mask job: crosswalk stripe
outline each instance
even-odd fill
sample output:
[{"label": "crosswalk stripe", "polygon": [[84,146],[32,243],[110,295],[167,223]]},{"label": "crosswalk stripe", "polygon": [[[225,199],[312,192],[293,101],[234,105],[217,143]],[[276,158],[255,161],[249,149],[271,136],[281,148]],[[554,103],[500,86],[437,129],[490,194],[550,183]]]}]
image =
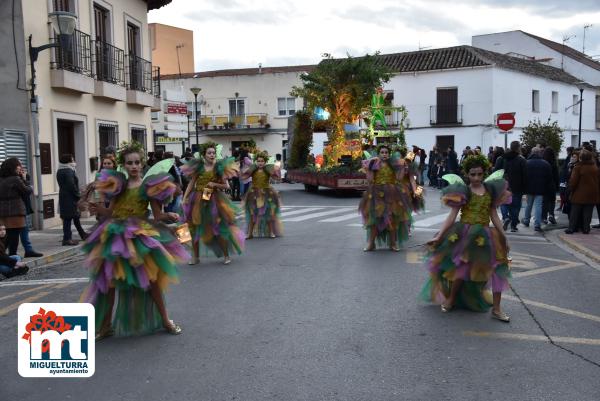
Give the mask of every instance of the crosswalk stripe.
[{"label": "crosswalk stripe", "polygon": [[296,222],[303,221],[328,215],[336,214],[341,213],[347,212],[354,209],[355,208],[347,208],[343,209],[339,209],[333,210],[314,213],[309,214],[298,217],[287,219],[282,219],[282,221],[287,222]]},{"label": "crosswalk stripe", "polygon": [[52,286],[54,284],[45,284],[47,285],[42,285],[38,287],[32,288],[26,290],[20,291],[1,297],[0,296],[0,301],[19,296],[32,292],[37,291],[39,291],[43,289],[47,289],[47,288]]},{"label": "crosswalk stripe", "polygon": [[357,212],[341,215],[343,216],[339,216],[322,220],[319,220],[319,222],[329,223],[330,222],[337,222],[344,221],[352,219],[356,219],[360,217],[360,214],[356,211]]},{"label": "crosswalk stripe", "polygon": [[30,286],[44,284],[65,284],[84,283],[89,281],[89,278],[85,277],[76,277],[72,278],[47,279],[29,280],[14,280],[16,281],[7,280],[0,283],[0,287],[25,286]]},{"label": "crosswalk stripe", "polygon": [[322,209],[321,207],[315,207],[311,208],[307,208],[300,210],[296,210],[282,213],[281,216],[284,217],[310,212],[319,210],[323,210]]}]

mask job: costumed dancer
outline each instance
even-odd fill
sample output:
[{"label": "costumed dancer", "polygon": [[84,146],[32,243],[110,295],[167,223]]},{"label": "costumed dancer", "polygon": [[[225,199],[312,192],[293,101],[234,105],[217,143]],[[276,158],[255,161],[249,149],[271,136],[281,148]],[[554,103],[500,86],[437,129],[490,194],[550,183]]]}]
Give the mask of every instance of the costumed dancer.
[{"label": "costumed dancer", "polygon": [[403,175],[401,182],[402,188],[404,192],[409,194],[411,200],[412,212],[417,214],[425,211],[425,205],[423,192],[423,188],[417,185],[416,177],[418,177],[420,173],[418,164],[415,160],[415,155],[412,151],[407,153],[405,157],[407,173]]},{"label": "costumed dancer", "polygon": [[399,245],[408,238],[411,208],[409,196],[403,192],[398,182],[403,179],[403,175],[407,173],[406,162],[400,157],[390,158],[391,148],[387,145],[381,145],[378,149],[378,157],[363,161],[363,169],[367,172],[368,186],[359,204],[359,211],[362,215],[364,228],[367,230],[368,242],[363,251],[371,251],[375,249],[375,240],[380,246],[387,243],[392,251],[399,251]]},{"label": "costumed dancer", "polygon": [[[448,312],[454,307],[458,306],[485,313],[492,306],[492,317],[504,322],[509,322],[509,316],[500,309],[501,293],[509,287],[510,270],[507,257],[508,247],[502,224],[497,213],[497,207],[510,201],[507,182],[503,179],[504,170],[499,170],[484,180],[485,173],[490,167],[487,158],[481,155],[474,155],[466,158],[461,165],[468,180],[469,186],[456,174],[448,174],[443,177],[449,184],[442,192],[442,201],[452,209],[442,227],[430,242],[430,250],[426,258],[431,277],[421,292],[421,297],[425,300],[441,304],[441,312]],[[454,221],[460,211],[460,221]],[[494,227],[489,226],[490,219]]]},{"label": "costumed dancer", "polygon": [[193,158],[181,168],[183,174],[190,180],[183,199],[183,205],[184,217],[189,226],[193,241],[193,257],[189,264],[193,265],[199,263],[199,258],[201,247],[208,253],[209,248],[218,257],[224,256],[224,265],[231,264],[230,252],[241,254],[244,246],[244,234],[236,224],[236,218],[237,208],[223,191],[229,188],[228,179],[238,174],[239,168],[233,157],[216,160],[216,144],[211,142],[201,145],[201,159]]},{"label": "costumed dancer", "polygon": [[[181,328],[168,318],[164,298],[164,293],[169,283],[178,281],[177,263],[189,260],[189,255],[168,227],[159,222],[174,222],[179,219],[176,213],[162,213],[162,205],[168,202],[176,192],[177,188],[168,174],[147,176],[142,180],[143,156],[143,146],[135,141],[121,147],[118,160],[128,175],[104,168],[96,181],[95,189],[110,199],[109,207],[105,208],[102,203],[90,204],[90,209],[104,217],[87,239],[82,250],[87,255],[86,262],[91,274],[91,282],[82,296],[82,301],[94,304],[96,313],[97,340],[112,335],[147,334],[163,326],[169,334],[181,334]],[[154,220],[148,219],[148,207],[150,203]],[[113,314],[113,304],[118,303]]]},{"label": "costumed dancer", "polygon": [[280,180],[281,174],[280,170],[273,164],[266,164],[269,159],[268,153],[264,151],[256,154],[255,161],[242,175],[242,179],[252,178],[251,185],[249,189],[244,196],[243,203],[245,210],[246,220],[248,227],[246,239],[252,239],[255,233],[259,236],[274,238],[282,235],[282,224],[280,218],[281,201],[279,195],[270,184],[270,178]]}]

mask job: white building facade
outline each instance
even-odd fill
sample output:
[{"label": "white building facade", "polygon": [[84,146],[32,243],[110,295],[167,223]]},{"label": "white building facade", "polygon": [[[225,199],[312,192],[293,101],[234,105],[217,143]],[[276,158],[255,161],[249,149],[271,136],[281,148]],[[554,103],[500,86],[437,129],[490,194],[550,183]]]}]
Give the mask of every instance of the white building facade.
[{"label": "white building facade", "polygon": [[[169,90],[184,93],[189,112],[189,137],[186,141],[187,146],[194,149],[196,144],[211,141],[222,144],[224,155],[231,155],[243,144],[253,139],[259,149],[268,151],[271,156],[280,155],[284,159],[286,155],[284,150],[287,139],[288,118],[303,108],[303,99],[290,96],[291,87],[301,85],[300,75],[312,70],[313,66],[293,66],[291,67],[264,67],[234,70],[225,70],[166,76],[161,77],[161,86],[164,92]],[[156,130],[156,146],[162,146],[168,133]],[[194,98],[191,88],[200,88],[197,105],[198,111],[196,131],[196,120]],[[161,125],[165,120],[163,106],[162,115],[154,115]],[[179,141],[175,146],[181,150],[181,145]]]},{"label": "white building facade", "polygon": [[[15,2],[15,17],[10,16],[15,28],[15,35],[3,35],[2,44],[8,62],[0,68],[7,79],[2,81],[4,111],[0,116],[0,125],[4,139],[0,138],[0,149],[10,143],[11,149],[0,157],[18,156],[27,167],[34,183],[36,196],[42,198],[42,207],[37,216],[47,227],[59,223],[58,208],[58,185],[55,178],[60,156],[64,154],[73,154],[77,162],[77,172],[81,186],[93,180],[99,164],[99,157],[108,147],[116,148],[121,141],[135,139],[148,147],[153,145],[147,139],[151,130],[150,109],[160,107],[158,71],[152,68],[148,34],[147,11],[168,4],[171,0],[46,0],[40,1],[22,0]],[[31,88],[30,61],[27,42],[30,36],[34,47],[56,42],[58,46],[40,52],[36,63],[35,91],[39,120],[39,149],[35,149],[34,133],[29,98]],[[77,16],[74,34],[59,38],[49,24],[49,15],[54,12],[69,12]],[[41,187],[36,184],[37,175],[41,175]],[[17,153],[17,138],[22,146]],[[6,6],[3,15],[11,10]]]},{"label": "white building facade", "polygon": [[[467,146],[481,146],[486,152],[489,146],[504,146],[505,137],[495,125],[495,118],[498,113],[515,112],[516,125],[508,135],[507,142],[519,139],[523,128],[533,120],[556,121],[564,130],[565,146],[577,146],[579,125],[579,89],[576,83],[578,79],[556,68],[467,46],[391,55],[380,55],[383,63],[398,71],[384,87],[385,92],[393,94],[393,106],[404,105],[408,112],[407,128],[405,132],[407,145],[414,145],[429,150],[435,145],[445,148],[452,146],[459,152]],[[582,102],[582,141],[600,141],[600,134],[595,102]],[[597,94],[597,88],[588,84],[584,93]]]}]

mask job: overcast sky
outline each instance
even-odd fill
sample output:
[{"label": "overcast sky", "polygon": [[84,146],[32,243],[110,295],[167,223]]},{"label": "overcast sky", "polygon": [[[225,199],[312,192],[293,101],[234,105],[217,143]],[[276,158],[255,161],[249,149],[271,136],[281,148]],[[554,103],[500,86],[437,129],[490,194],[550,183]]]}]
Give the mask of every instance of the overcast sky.
[{"label": "overcast sky", "polygon": [[583,25],[596,22],[586,33],[586,54],[600,56],[600,0],[332,0],[255,0],[251,1],[231,0],[173,0],[171,4],[149,13],[149,21],[194,30],[195,62],[196,71],[206,71],[218,69],[264,66],[275,66],[317,63],[324,52],[343,57],[347,53],[358,56],[377,51],[388,53],[417,50],[419,46],[423,48],[436,48],[466,44],[470,45],[472,35],[500,32],[518,29],[562,43],[564,36],[577,35],[569,40],[568,45],[582,51]]}]

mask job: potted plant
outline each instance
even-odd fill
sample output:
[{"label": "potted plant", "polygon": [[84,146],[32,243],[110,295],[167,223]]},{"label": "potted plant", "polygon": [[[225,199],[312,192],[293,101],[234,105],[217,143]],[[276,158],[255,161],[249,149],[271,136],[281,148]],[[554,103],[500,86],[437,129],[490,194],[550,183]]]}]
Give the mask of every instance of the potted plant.
[{"label": "potted plant", "polygon": [[205,130],[208,130],[209,124],[210,123],[205,122],[203,125]]},{"label": "potted plant", "polygon": [[272,126],[268,123],[267,123],[263,126],[267,129],[270,129],[271,127]]},{"label": "potted plant", "polygon": [[260,126],[262,127],[264,126],[266,122],[266,118],[265,116],[261,116],[258,122],[259,122]]}]

